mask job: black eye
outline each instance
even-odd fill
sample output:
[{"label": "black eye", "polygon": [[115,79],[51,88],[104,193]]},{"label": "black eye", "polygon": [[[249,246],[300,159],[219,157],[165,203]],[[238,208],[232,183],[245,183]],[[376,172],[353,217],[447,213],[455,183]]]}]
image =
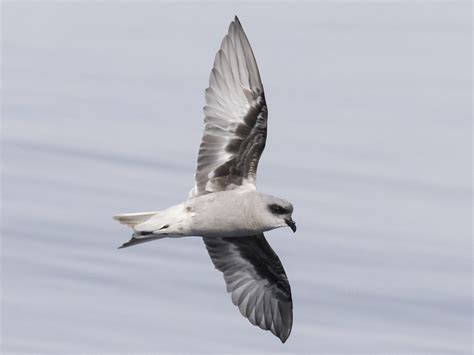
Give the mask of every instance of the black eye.
[{"label": "black eye", "polygon": [[269,207],[270,211],[275,214],[283,214],[287,213],[286,209],[279,205],[275,204],[270,204]]}]

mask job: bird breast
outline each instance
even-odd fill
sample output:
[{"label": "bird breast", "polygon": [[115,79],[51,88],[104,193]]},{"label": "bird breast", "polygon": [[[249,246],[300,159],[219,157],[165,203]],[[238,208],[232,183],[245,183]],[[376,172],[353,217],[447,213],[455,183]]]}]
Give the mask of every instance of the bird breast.
[{"label": "bird breast", "polygon": [[204,195],[190,200],[186,202],[184,208],[189,218],[189,223],[190,233],[201,236],[212,237],[249,236],[263,231],[262,226],[257,217],[255,205],[252,198],[248,198],[239,194],[234,191],[225,191]]}]

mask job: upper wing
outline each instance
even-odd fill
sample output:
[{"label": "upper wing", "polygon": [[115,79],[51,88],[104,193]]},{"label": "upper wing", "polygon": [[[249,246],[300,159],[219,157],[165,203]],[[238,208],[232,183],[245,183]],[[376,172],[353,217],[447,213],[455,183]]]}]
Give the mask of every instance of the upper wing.
[{"label": "upper wing", "polygon": [[292,311],[293,307],[290,286],[281,262],[266,240],[263,233],[256,236],[243,237],[211,238],[203,238],[212,261],[216,268],[222,272],[227,286],[227,291],[231,293],[234,305],[238,306],[243,316],[249,319],[251,323],[265,330],[269,330],[283,342],[289,337],[292,326],[293,315]]},{"label": "upper wing", "polygon": [[195,175],[195,186],[189,195],[196,196],[211,192],[227,190],[243,185],[248,185],[255,189],[256,172],[259,159],[265,145],[267,129],[267,109],[262,85],[257,65],[249,42],[237,17],[230,25],[228,33],[223,40],[220,49],[216,55],[213,68],[210,75],[209,84],[205,94],[206,104],[204,108],[205,118],[205,128],[199,151],[197,167]]}]

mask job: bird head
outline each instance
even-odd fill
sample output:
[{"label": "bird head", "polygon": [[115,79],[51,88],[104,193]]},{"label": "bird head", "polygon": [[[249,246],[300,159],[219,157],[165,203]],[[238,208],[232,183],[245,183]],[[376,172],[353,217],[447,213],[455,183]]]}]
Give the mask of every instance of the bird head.
[{"label": "bird head", "polygon": [[294,233],[297,229],[295,221],[292,218],[293,209],[293,205],[289,202],[285,200],[271,196],[268,196],[268,199],[266,199],[266,206],[265,204],[266,214],[267,218],[271,221],[271,225],[275,228],[289,226]]}]

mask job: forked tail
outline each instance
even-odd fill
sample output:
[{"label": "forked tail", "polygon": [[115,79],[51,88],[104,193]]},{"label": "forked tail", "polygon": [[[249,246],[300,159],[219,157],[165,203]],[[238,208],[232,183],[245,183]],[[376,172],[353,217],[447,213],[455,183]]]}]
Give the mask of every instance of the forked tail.
[{"label": "forked tail", "polygon": [[[117,215],[113,217],[116,220],[123,224],[127,225],[133,229],[137,225],[145,222],[158,213],[159,212],[150,212],[130,213]],[[127,242],[121,245],[119,248],[124,248],[151,241],[159,239],[165,236],[159,236],[150,232],[134,231],[132,238]]]}]

